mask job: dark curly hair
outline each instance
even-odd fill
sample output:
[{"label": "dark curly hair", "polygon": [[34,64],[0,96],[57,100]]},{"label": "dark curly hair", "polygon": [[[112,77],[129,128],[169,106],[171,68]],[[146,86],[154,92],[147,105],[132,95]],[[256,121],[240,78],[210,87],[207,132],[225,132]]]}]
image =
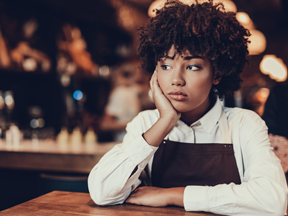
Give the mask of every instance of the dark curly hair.
[{"label": "dark curly hair", "polygon": [[225,12],[223,4],[219,3],[215,4],[211,1],[200,4],[196,1],[196,3],[189,6],[178,1],[170,1],[168,0],[162,9],[156,11],[156,15],[146,26],[139,29],[140,41],[138,52],[139,56],[142,61],[142,67],[147,71],[152,74],[154,71],[158,61],[168,53],[173,44],[179,53],[186,49],[192,54],[201,55],[207,58],[211,61],[215,71],[219,71],[222,76],[220,83],[211,88],[218,94],[220,98],[239,89],[241,80],[240,75],[247,60],[248,51],[247,46],[248,38],[250,35],[249,31],[240,24],[235,17],[235,13],[231,12]]}]

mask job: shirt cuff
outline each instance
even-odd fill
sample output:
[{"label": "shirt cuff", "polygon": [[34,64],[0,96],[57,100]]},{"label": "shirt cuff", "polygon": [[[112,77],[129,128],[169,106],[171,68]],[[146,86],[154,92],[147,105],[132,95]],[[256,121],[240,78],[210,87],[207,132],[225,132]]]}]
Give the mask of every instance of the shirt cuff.
[{"label": "shirt cuff", "polygon": [[186,211],[208,211],[209,213],[209,201],[208,192],[209,186],[187,186],[184,191],[184,198],[183,196],[184,207]]},{"label": "shirt cuff", "polygon": [[[148,144],[145,140],[142,135],[140,135],[132,142],[130,144],[126,145],[124,151],[128,157],[134,164],[135,165],[140,165],[140,163],[151,156],[157,151],[158,147],[155,147]],[[146,166],[147,162],[145,165]]]}]

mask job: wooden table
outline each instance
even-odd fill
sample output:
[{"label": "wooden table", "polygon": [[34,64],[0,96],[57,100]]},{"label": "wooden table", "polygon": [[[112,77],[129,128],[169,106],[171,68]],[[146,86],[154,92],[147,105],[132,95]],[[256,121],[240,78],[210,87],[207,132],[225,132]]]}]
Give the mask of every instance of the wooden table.
[{"label": "wooden table", "polygon": [[89,174],[94,165],[98,162],[103,155],[113,147],[117,143],[106,143],[92,144],[88,145],[83,143],[77,145],[69,144],[60,144],[53,141],[41,141],[35,142],[28,140],[21,141],[18,145],[8,144],[1,139],[0,146],[0,168],[12,169],[44,171],[59,172],[65,172]]},{"label": "wooden table", "polygon": [[89,215],[108,216],[161,216],[165,215],[190,216],[196,216],[215,215],[217,214],[194,212],[186,212],[183,208],[177,207],[167,207],[159,208],[140,206],[128,204],[101,207],[96,205],[91,199],[89,193],[78,193],[72,192],[54,191],[34,199],[13,207],[5,210],[0,213],[1,216],[36,216],[65,215],[74,216],[72,215],[85,216]]}]

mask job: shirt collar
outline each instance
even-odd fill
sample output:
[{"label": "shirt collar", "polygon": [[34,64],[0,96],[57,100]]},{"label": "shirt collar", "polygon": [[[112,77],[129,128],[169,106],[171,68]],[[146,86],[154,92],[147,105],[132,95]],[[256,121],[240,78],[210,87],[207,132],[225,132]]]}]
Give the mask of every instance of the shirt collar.
[{"label": "shirt collar", "polygon": [[217,125],[222,113],[222,109],[223,109],[221,102],[218,96],[217,97],[216,101],[214,105],[205,115],[195,122],[190,125],[190,127],[201,124],[206,131],[211,134],[215,126]]}]

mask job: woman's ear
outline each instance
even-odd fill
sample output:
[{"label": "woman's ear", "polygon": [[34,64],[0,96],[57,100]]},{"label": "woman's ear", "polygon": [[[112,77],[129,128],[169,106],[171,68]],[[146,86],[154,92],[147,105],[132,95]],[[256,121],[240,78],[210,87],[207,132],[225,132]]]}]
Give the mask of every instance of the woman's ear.
[{"label": "woman's ear", "polygon": [[220,83],[222,76],[220,72],[220,71],[217,70],[217,72],[216,70],[213,78],[213,84],[216,85]]}]

